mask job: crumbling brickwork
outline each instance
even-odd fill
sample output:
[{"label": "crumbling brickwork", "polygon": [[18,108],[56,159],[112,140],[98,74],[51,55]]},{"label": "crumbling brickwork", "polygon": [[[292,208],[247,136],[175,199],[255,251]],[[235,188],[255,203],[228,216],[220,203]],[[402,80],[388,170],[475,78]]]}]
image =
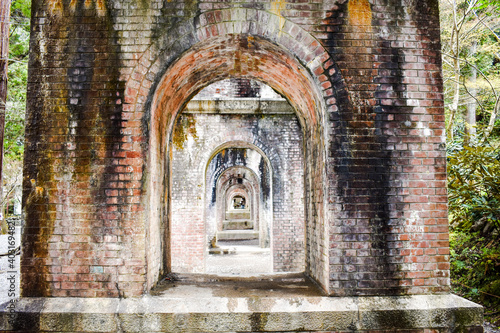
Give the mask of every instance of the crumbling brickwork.
[{"label": "crumbling brickwork", "polygon": [[440,70],[438,0],[354,0],[239,2],[192,0],[94,0],[45,0],[33,2],[23,199],[26,218],[22,263],[22,293],[26,296],[127,296],[144,294],[170,269],[171,169],[172,140],[176,118],[186,104],[200,89],[218,80],[242,77],[264,81],[286,98],[295,111],[302,130],[304,167],[305,272],[331,295],[384,295],[447,292],[449,288],[448,238],[443,127],[444,119]]}]

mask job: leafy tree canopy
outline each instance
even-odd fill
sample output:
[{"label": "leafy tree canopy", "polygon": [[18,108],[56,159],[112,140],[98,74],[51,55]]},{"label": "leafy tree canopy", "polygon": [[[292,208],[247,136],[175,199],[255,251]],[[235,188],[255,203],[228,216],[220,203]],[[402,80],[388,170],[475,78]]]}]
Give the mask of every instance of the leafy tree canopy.
[{"label": "leafy tree canopy", "polygon": [[29,48],[31,4],[31,0],[13,0],[11,4],[10,38],[9,53],[8,76],[8,91],[5,130],[4,145],[5,163],[10,163],[13,159],[17,160],[21,160],[23,155],[24,133],[24,123],[26,103],[27,67]]}]

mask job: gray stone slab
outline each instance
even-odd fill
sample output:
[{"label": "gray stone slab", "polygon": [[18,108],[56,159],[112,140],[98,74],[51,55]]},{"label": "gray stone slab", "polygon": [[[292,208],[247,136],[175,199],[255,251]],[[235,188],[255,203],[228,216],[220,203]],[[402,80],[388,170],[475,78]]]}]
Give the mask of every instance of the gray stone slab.
[{"label": "gray stone slab", "polygon": [[326,297],[319,296],[261,297],[221,297],[205,296],[194,293],[190,296],[178,297],[171,297],[167,295],[122,299],[98,298],[21,298],[16,304],[17,323],[9,324],[8,302],[0,304],[0,330],[20,330],[52,332],[273,332],[294,331],[298,332],[387,330],[404,329],[433,329],[465,330],[469,327],[481,326],[483,310],[480,306],[454,295],[426,295],[402,297]]},{"label": "gray stone slab", "polygon": [[259,233],[258,231],[250,230],[224,230],[226,231],[221,231],[217,232],[217,240],[223,241],[228,240],[241,240],[258,239],[259,237]]},{"label": "gray stone slab", "polygon": [[256,98],[240,98],[236,99],[204,100],[192,100],[188,103],[183,111],[185,113],[207,113],[230,114],[252,114],[256,113],[263,114],[294,114],[294,111],[286,100],[268,100]]}]

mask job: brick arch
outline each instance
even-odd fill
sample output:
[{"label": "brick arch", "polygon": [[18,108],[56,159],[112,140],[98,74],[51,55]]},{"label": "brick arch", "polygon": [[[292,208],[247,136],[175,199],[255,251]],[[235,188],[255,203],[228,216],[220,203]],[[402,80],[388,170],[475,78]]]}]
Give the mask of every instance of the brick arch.
[{"label": "brick arch", "polygon": [[212,158],[221,151],[228,148],[245,148],[252,149],[259,153],[270,166],[271,170],[271,178],[277,171],[279,174],[279,170],[274,171],[272,165],[280,165],[281,159],[276,149],[261,142],[257,141],[255,137],[247,136],[242,137],[242,136],[238,134],[230,137],[223,137],[216,135],[210,140],[213,144],[213,146],[203,152],[199,159],[199,160],[203,162],[198,165],[198,172],[202,172],[205,174],[207,168]]},{"label": "brick arch", "polygon": [[[273,186],[277,180],[273,178],[273,169],[279,168],[280,164],[274,164],[274,166],[264,152],[258,147],[252,144],[241,142],[228,142],[215,149],[207,162],[207,168],[205,174],[205,204],[207,215],[211,211],[208,202],[212,196],[212,192],[209,189],[211,184],[216,183],[214,191],[218,191],[220,181],[227,172],[234,168],[241,168],[249,171],[252,176],[250,178],[254,179],[253,183],[258,185],[255,191],[259,197],[262,195],[263,205],[256,205],[255,208],[260,209],[259,213],[255,212],[260,217],[269,221],[265,224],[266,230],[261,230],[264,243],[267,248],[269,245],[271,231],[267,231],[267,227],[271,230],[273,223]],[[219,166],[210,173],[208,169],[214,158],[225,149],[230,149],[233,148],[239,148],[252,150],[259,154],[266,165],[268,174],[263,179],[259,173],[259,170],[240,164],[234,164]],[[269,187],[269,192],[266,199],[263,189],[263,182],[266,182]]]},{"label": "brick arch", "polygon": [[[309,73],[295,57],[282,48],[265,39],[255,36],[243,34],[239,35],[227,35],[210,39],[198,44],[189,51],[183,54],[181,58],[171,65],[156,88],[156,92],[152,99],[151,112],[151,130],[153,134],[160,124],[170,131],[173,127],[175,118],[182,108],[199,90],[215,82],[228,77],[243,77],[257,79],[269,85],[285,97],[296,111],[304,131],[311,134],[321,129],[324,116],[324,102],[321,91]],[[167,112],[157,112],[161,109],[176,110]]]},{"label": "brick arch", "polygon": [[[224,204],[225,202],[225,207],[230,207],[231,204],[236,197],[239,196],[245,199],[245,201],[251,205],[250,207],[253,208],[253,202],[249,199],[252,197],[253,193],[250,187],[248,188],[244,186],[234,186],[234,187],[227,189]],[[252,218],[254,217],[253,215]]]},{"label": "brick arch", "polygon": [[[261,142],[254,136],[245,135],[241,131],[233,136],[227,137],[229,136],[214,135],[209,141],[210,143],[208,148],[202,151],[200,155],[196,159],[199,163],[195,171],[195,173],[204,175],[206,185],[211,180],[207,178],[207,170],[213,158],[219,153],[225,149],[232,148],[244,148],[253,150],[260,154],[265,162],[270,173],[269,178],[271,190],[270,194],[271,198],[269,205],[269,207],[261,207],[264,211],[260,214],[263,216],[268,216],[271,220],[273,217],[273,202],[272,200],[273,194],[276,190],[273,187],[279,177],[281,172],[280,167],[283,162],[277,150],[273,147]],[[266,232],[263,237],[270,237]],[[256,172],[250,169],[249,168],[250,172]],[[266,248],[270,244],[265,244]],[[271,222],[269,226],[273,226]]]},{"label": "brick arch", "polygon": [[[272,226],[273,212],[273,194],[275,191],[274,186],[278,180],[280,172],[280,168],[282,161],[277,151],[273,147],[265,145],[264,143],[253,140],[250,143],[251,138],[247,141],[235,140],[231,140],[228,137],[229,140],[219,145],[211,151],[206,151],[203,159],[201,159],[207,163],[200,165],[205,168],[203,174],[205,175],[206,183],[206,188],[209,181],[207,170],[213,158],[222,151],[229,148],[244,148],[253,150],[260,154],[267,165],[267,168],[270,173],[268,181],[270,182],[270,199],[268,207],[259,207],[262,209],[261,216],[263,218],[268,217],[270,221],[269,226]],[[265,232],[261,237],[271,237]],[[270,244],[261,243],[266,247]],[[251,169],[247,169],[254,173],[256,172]],[[262,181],[257,175],[255,176],[261,181]],[[270,241],[267,238],[266,241]]]},{"label": "brick arch", "polygon": [[267,11],[248,8],[230,8],[203,12],[192,20],[187,20],[179,23],[170,31],[161,35],[143,52],[137,55],[136,65],[127,79],[125,102],[136,106],[134,111],[148,110],[150,106],[151,87],[157,84],[165,70],[183,54],[198,43],[220,36],[246,34],[263,38],[281,46],[293,55],[309,72],[316,83],[328,107],[336,109],[336,91],[345,90],[345,85],[340,74],[328,52],[319,41],[299,25],[284,17]]},{"label": "brick arch", "polygon": [[[204,175],[208,166],[213,157],[225,149],[230,148],[246,148],[254,150],[262,156],[271,169],[271,178],[275,172],[272,166],[280,165],[281,159],[276,149],[261,142],[257,142],[255,138],[249,137],[241,138],[227,137],[214,141],[214,147],[204,152],[202,157],[199,159],[204,162],[199,164],[199,169],[203,168]],[[221,145],[220,142],[224,142]],[[275,171],[279,173],[279,170]]]},{"label": "brick arch", "polygon": [[[223,213],[227,210],[229,193],[233,197],[239,194],[242,195],[246,198],[247,202],[251,204],[252,212],[252,217],[259,225],[259,202],[258,198],[261,194],[259,183],[259,176],[250,168],[241,165],[237,165],[225,169],[219,177],[216,190],[221,196],[221,200],[217,202],[217,210],[222,213]],[[236,169],[244,170],[248,172],[250,176],[242,184],[228,185],[229,180],[235,177],[227,176],[228,173],[232,173]],[[219,227],[222,222],[222,219],[217,219],[218,228]]]},{"label": "brick arch", "polygon": [[[305,217],[310,221],[308,243],[308,249],[313,249],[314,253],[310,253],[306,260],[306,268],[311,276],[327,289],[328,263],[324,256],[318,254],[323,253],[327,245],[325,214],[326,172],[326,158],[324,121],[328,103],[336,103],[332,97],[325,102],[327,90],[321,83],[321,74],[325,71],[317,56],[304,64],[301,60],[281,46],[265,38],[248,34],[225,34],[218,36],[212,36],[197,44],[187,51],[168,68],[156,86],[151,100],[150,113],[148,118],[149,132],[149,179],[148,194],[150,207],[148,233],[150,243],[154,248],[168,242],[154,236],[161,234],[169,214],[168,200],[169,186],[169,144],[176,117],[181,111],[186,103],[202,88],[214,82],[231,77],[243,77],[257,79],[269,85],[283,95],[295,110],[303,129],[306,155],[309,164],[304,170],[307,180],[306,209],[309,213]],[[150,285],[155,283],[153,276],[167,272],[169,265],[168,246],[164,246],[166,252],[162,254],[163,259],[163,269],[157,263],[160,259],[153,256],[148,257],[148,266],[153,269],[147,273]],[[313,63],[318,65],[311,74]]]},{"label": "brick arch", "polygon": [[[244,77],[256,79],[264,82],[285,96],[296,111],[304,132],[306,136],[315,138],[323,143],[323,124],[325,107],[318,88],[304,68],[293,56],[269,41],[248,35],[230,35],[222,37],[218,37],[199,44],[170,67],[157,87],[152,102],[150,120],[150,147],[167,147],[176,118],[184,106],[198,91],[212,83],[227,77]],[[160,151],[153,151],[152,159],[159,155]],[[245,59],[245,64],[241,64],[237,59]]]},{"label": "brick arch", "polygon": [[[124,101],[124,110],[130,112],[138,112],[137,117],[143,114],[143,128],[151,129],[151,114],[160,83],[165,73],[182,55],[201,43],[223,36],[246,34],[259,37],[279,46],[301,65],[302,72],[309,77],[310,83],[315,86],[314,93],[318,109],[335,114],[343,111],[343,105],[337,104],[341,97],[347,96],[345,85],[340,72],[328,53],[318,40],[300,26],[285,18],[266,11],[249,8],[231,8],[204,12],[193,19],[178,23],[175,28],[159,37],[146,51],[137,56],[136,65],[127,78]],[[309,245],[312,250],[310,258],[324,258],[310,265],[310,269],[318,272],[311,275],[328,290],[328,260],[321,254],[328,253],[327,236],[328,228],[325,221],[320,221],[312,229],[323,231],[313,231],[317,238],[323,237],[324,241],[319,241]],[[156,283],[158,272],[166,272],[163,268],[168,266],[168,258],[158,265],[158,250],[153,256],[148,255],[147,290]],[[154,235],[160,227],[153,222],[146,226],[148,238],[156,249],[163,241]],[[160,193],[161,184],[150,176],[151,182],[145,197],[151,205],[151,193]],[[156,148],[149,145],[149,166],[155,160],[161,159],[162,152],[157,143]],[[150,221],[160,220],[160,216],[167,214],[161,209],[153,209],[146,212],[146,218]],[[316,202],[324,201],[323,194],[329,192],[325,184],[325,188],[318,190],[314,195],[310,196],[310,200]],[[307,182],[325,183],[322,175],[312,175]],[[323,148],[321,158],[316,164],[325,168],[326,153]],[[328,134],[324,131],[320,133],[309,133],[311,137],[322,138]],[[318,214],[324,216],[329,210],[325,207],[317,207]],[[322,116],[321,122],[326,121],[326,112],[317,112]],[[329,128],[332,135],[338,128]],[[213,82],[203,82],[205,86]],[[269,83],[264,79],[260,80]]]}]

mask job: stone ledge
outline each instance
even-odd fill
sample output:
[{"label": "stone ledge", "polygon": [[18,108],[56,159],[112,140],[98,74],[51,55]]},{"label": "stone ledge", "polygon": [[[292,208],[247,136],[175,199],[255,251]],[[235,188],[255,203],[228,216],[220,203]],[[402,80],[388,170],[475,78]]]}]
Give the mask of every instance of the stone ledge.
[{"label": "stone ledge", "polygon": [[248,229],[248,230],[243,229],[241,230],[228,230],[218,231],[216,235],[218,241],[242,240],[247,240],[258,239],[259,237],[259,232],[252,229]]},{"label": "stone ledge", "polygon": [[260,98],[238,98],[240,99],[198,100],[192,100],[188,102],[183,111],[183,113],[193,113],[216,114],[280,114],[295,115],[294,110],[286,100],[258,99]]},{"label": "stone ledge", "polygon": [[15,305],[16,320],[13,325],[9,324],[9,302],[0,303],[0,330],[10,331],[49,332],[262,332],[305,331],[309,332],[340,331],[415,330],[434,329],[445,332],[482,332],[483,307],[454,295],[427,295],[392,297],[212,297],[194,295],[190,297],[146,296],[139,298],[120,299],[104,298],[20,298]]}]

